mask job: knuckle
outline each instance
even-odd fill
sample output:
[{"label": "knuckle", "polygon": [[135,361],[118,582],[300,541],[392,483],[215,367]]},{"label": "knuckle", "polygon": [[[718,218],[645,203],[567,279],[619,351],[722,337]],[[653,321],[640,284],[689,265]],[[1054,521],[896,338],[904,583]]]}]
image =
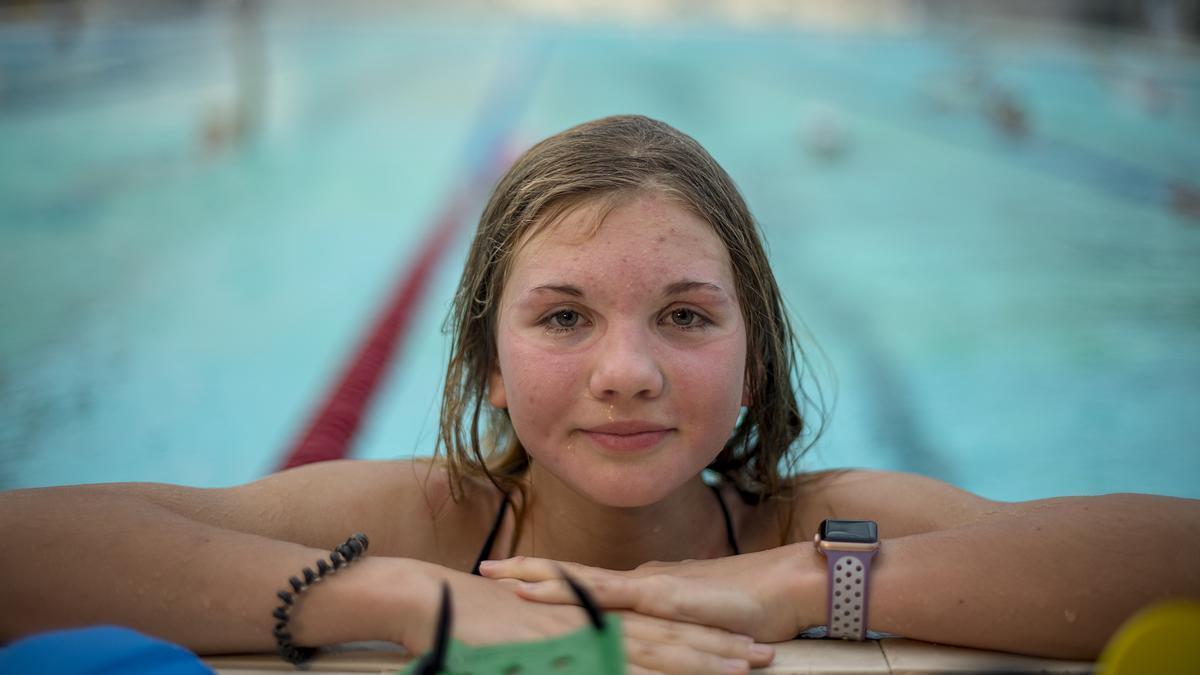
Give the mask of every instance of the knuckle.
[{"label": "knuckle", "polygon": [[747,640],[731,633],[724,633],[717,642],[721,648],[721,653],[726,656],[731,656],[741,658],[748,658],[750,654],[750,649],[751,643]]},{"label": "knuckle", "polygon": [[659,605],[674,607],[678,599],[678,594],[674,592],[674,579],[668,575],[653,575],[641,580],[644,595]]},{"label": "knuckle", "polygon": [[639,586],[645,595],[656,595],[660,592],[663,585],[661,579],[660,575],[655,574],[643,577],[638,580]]},{"label": "knuckle", "polygon": [[635,640],[629,648],[631,655],[641,660],[654,660],[662,651],[655,643],[642,640]]},{"label": "knuckle", "polygon": [[[723,675],[730,672],[730,661],[718,656],[708,655],[703,655],[703,659],[706,672],[718,673]],[[750,670],[747,663],[739,672],[747,672]]]},{"label": "knuckle", "polygon": [[672,584],[675,578],[670,575],[666,574],[654,574],[645,578],[645,582],[653,588],[657,590],[667,590]]},{"label": "knuckle", "polygon": [[704,673],[723,674],[728,672],[725,659],[719,656],[695,651],[690,651],[686,654],[680,654],[675,661],[682,672],[693,673]]}]

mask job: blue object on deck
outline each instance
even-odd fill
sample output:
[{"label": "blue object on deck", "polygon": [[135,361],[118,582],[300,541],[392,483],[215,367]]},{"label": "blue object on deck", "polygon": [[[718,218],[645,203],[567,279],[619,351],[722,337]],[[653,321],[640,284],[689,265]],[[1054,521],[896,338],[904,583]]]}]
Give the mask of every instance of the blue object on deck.
[{"label": "blue object on deck", "polygon": [[34,635],[17,641],[0,650],[0,673],[37,673],[61,675],[112,675],[116,674],[139,675],[213,675],[214,671],[207,666],[192,652],[181,646],[141,634],[131,629],[114,626],[95,626],[84,628],[54,631]]}]

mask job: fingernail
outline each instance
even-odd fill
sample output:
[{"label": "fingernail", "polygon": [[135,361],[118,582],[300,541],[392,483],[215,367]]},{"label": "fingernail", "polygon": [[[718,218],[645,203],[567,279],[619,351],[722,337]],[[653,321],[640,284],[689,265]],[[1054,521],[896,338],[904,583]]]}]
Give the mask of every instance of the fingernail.
[{"label": "fingernail", "polygon": [[774,653],[773,647],[765,644],[755,644],[750,647],[750,652],[753,658],[760,659],[764,659],[771,658]]},{"label": "fingernail", "polygon": [[480,570],[487,569],[495,567],[498,561],[490,560],[480,561]]},{"label": "fingernail", "polygon": [[746,661],[737,659],[726,659],[723,663],[723,668],[724,672],[730,675],[743,675],[749,671],[749,665]]}]

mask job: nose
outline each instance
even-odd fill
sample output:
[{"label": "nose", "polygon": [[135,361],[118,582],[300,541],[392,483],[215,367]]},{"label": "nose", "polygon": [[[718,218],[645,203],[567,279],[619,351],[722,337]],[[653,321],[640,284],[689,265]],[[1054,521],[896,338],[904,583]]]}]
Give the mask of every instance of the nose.
[{"label": "nose", "polygon": [[642,399],[652,399],[661,395],[664,385],[664,377],[658,359],[653,351],[652,339],[643,327],[610,325],[595,347],[593,366],[589,381],[589,391],[594,398],[604,401]]}]

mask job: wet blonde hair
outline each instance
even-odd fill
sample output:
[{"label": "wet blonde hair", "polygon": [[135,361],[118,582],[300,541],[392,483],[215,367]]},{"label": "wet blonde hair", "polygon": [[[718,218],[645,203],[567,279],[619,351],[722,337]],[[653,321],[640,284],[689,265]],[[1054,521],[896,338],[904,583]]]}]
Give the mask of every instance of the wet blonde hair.
[{"label": "wet blonde hair", "polygon": [[[481,217],[447,324],[453,340],[441,410],[438,452],[446,466],[456,500],[462,493],[463,476],[484,476],[505,493],[521,488],[518,480],[531,461],[513,429],[507,410],[493,408],[487,401],[489,377],[497,367],[496,327],[501,295],[519,244],[579,206],[600,204],[602,214],[623,199],[649,190],[668,196],[710,224],[728,251],[747,336],[746,380],[749,404],[724,448],[708,467],[734,485],[752,503],[765,498],[790,498],[790,481],[798,459],[816,437],[820,429],[810,429],[798,402],[815,403],[800,390],[796,358],[803,359],[754,221],[733,180],[695,140],[660,121],[633,115],[609,117],[581,124],[545,139],[524,153],[498,182]],[[803,434],[813,437],[800,448],[796,442]]]}]

